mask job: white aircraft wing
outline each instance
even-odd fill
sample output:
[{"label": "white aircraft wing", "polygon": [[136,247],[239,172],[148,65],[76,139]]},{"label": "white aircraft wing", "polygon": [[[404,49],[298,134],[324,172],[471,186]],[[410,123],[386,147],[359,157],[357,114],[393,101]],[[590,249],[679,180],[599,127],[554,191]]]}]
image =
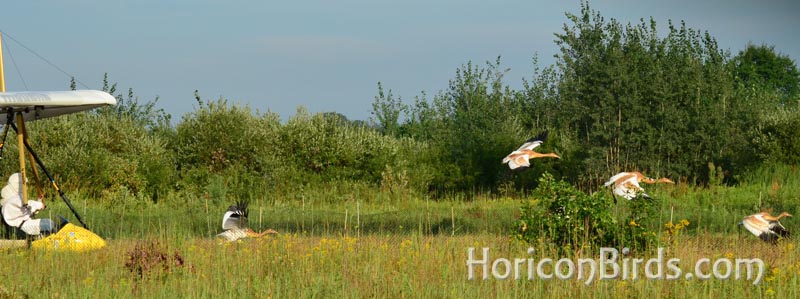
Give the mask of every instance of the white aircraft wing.
[{"label": "white aircraft wing", "polygon": [[[104,106],[116,104],[116,99],[111,95],[103,91],[91,90],[77,90],[73,91],[49,91],[37,92],[33,91],[19,92],[10,92],[0,93],[0,115],[12,111],[17,112],[22,111],[23,117],[25,121],[30,121],[88,110]],[[0,116],[0,123],[5,123],[6,119]]]}]

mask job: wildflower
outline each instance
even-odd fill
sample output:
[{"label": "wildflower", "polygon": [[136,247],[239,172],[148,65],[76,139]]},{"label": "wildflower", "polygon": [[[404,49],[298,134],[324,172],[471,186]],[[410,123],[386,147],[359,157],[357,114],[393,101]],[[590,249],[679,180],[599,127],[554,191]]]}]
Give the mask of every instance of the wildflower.
[{"label": "wildflower", "polygon": [[88,276],[83,280],[83,283],[86,285],[92,285],[94,281],[94,276],[93,278],[94,271],[90,271]]},{"label": "wildflower", "polygon": [[410,239],[406,239],[401,242],[401,249],[405,249],[407,247],[412,245],[413,243]]},{"label": "wildflower", "polygon": [[765,295],[768,296],[773,296],[775,295],[775,291],[771,288],[769,288],[765,291]]}]

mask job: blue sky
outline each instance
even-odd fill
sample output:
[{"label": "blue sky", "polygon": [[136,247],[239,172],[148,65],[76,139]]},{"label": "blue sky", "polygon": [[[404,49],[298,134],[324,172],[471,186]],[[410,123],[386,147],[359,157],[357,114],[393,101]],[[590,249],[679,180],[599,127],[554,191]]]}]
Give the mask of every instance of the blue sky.
[{"label": "blue sky", "polygon": [[[262,112],[273,111],[287,121],[301,105],[311,112],[337,111],[352,119],[368,120],[379,82],[409,103],[424,90],[430,97],[447,87],[457,68],[470,61],[481,64],[502,55],[502,66],[512,69],[506,76],[506,83],[518,89],[531,74],[533,54],[538,54],[541,66],[551,64],[557,51],[553,34],[562,32],[566,21],[565,12],[579,13],[580,1],[369,1],[365,0],[321,1],[221,1],[153,0],[137,1],[105,0],[62,0],[58,1],[14,1],[0,5],[0,29],[7,35],[4,40],[7,91],[68,89],[69,77],[10,39],[9,35],[92,89],[101,89],[104,72],[124,91],[131,87],[142,102],[159,97],[158,106],[171,114],[176,121],[196,108],[194,89],[205,99],[224,98]],[[596,0],[589,3],[607,19],[614,18],[624,23],[638,23],[640,18],[655,18],[663,35],[668,20],[685,20],[688,27],[707,31],[718,40],[720,46],[736,54],[748,43],[775,45],[775,49],[797,61],[800,56],[800,5],[796,1],[688,0],[664,1]]]}]

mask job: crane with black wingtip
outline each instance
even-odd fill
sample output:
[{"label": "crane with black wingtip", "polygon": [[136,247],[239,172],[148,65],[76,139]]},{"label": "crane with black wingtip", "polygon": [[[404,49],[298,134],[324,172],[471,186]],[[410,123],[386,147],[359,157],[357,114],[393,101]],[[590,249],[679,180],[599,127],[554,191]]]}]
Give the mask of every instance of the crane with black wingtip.
[{"label": "crane with black wingtip", "polygon": [[230,206],[223,215],[222,226],[224,231],[216,236],[227,241],[234,241],[250,237],[261,237],[268,234],[277,234],[277,231],[270,229],[257,233],[251,229],[247,225],[249,213],[248,209],[249,203],[247,200],[241,200]]},{"label": "crane with black wingtip", "polygon": [[777,216],[773,216],[768,212],[762,212],[746,216],[738,225],[744,226],[747,230],[767,243],[776,244],[779,238],[788,238],[790,235],[789,231],[781,224],[779,220],[784,217],[793,217],[789,212],[783,212]]}]

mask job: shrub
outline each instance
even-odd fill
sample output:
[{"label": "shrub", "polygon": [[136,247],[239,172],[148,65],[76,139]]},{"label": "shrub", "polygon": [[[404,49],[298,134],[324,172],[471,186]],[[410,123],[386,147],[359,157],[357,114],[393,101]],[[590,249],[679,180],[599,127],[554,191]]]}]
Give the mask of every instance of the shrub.
[{"label": "shrub", "polygon": [[514,236],[526,242],[533,243],[549,240],[562,249],[578,249],[585,246],[626,246],[636,248],[643,248],[655,240],[655,234],[648,226],[642,224],[653,211],[653,202],[637,198],[624,204],[631,211],[623,218],[627,220],[621,226],[612,214],[613,200],[608,192],[597,192],[587,195],[565,181],[556,181],[551,174],[545,173],[539,180],[539,184],[530,199],[526,199],[520,210],[520,218],[515,226]]},{"label": "shrub", "polygon": [[248,189],[267,186],[274,181],[273,177],[283,166],[281,148],[277,143],[280,126],[278,115],[271,113],[260,115],[254,114],[249,107],[241,107],[237,105],[229,105],[226,100],[220,99],[214,102],[208,102],[193,112],[184,116],[176,128],[176,136],[172,145],[176,153],[176,168],[180,169],[182,187],[198,192],[204,186],[208,185],[210,180],[222,177],[225,181],[240,180],[255,183],[244,187]]},{"label": "shrub", "polygon": [[629,247],[634,250],[641,249],[645,249],[656,241],[656,235],[653,216],[658,214],[656,210],[656,200],[652,199],[647,199],[640,196],[633,199],[625,201],[625,206],[628,211],[624,217],[626,220],[623,224],[623,230],[618,240],[620,245]]},{"label": "shrub", "polygon": [[590,196],[578,190],[567,182],[555,180],[551,174],[545,172],[539,180],[539,185],[534,191],[532,198],[527,200],[521,208],[519,221],[517,225],[517,237],[530,243],[540,237],[552,242],[561,247],[571,246],[576,249],[587,243],[591,245],[611,245],[617,243],[618,229],[617,222],[611,214],[612,199],[600,192],[595,193]]},{"label": "shrub", "polygon": [[[165,135],[154,135],[129,116],[109,113],[85,113],[85,112],[32,122],[26,124],[30,137],[30,144],[47,169],[61,185],[73,189],[87,190],[90,197],[101,197],[104,191],[115,191],[123,187],[138,197],[154,198],[157,193],[167,193],[172,186],[175,176],[173,153],[166,146],[168,141]],[[18,160],[18,146],[11,130],[7,139],[9,143],[3,154],[10,161]],[[3,173],[8,174],[19,171],[19,165],[15,163],[3,163],[0,167]],[[47,177],[41,172],[38,179],[48,193]],[[34,176],[29,173],[29,181],[34,184]]]},{"label": "shrub", "polygon": [[281,128],[279,144],[283,147],[282,153],[286,153],[285,159],[294,171],[285,178],[295,184],[306,184],[316,182],[345,181],[349,180],[365,182],[377,186],[388,186],[415,189],[427,188],[427,175],[430,171],[430,166],[423,162],[427,148],[425,144],[406,137],[397,138],[384,135],[373,129],[367,127],[354,125],[344,119],[327,114],[309,114],[302,109]]}]

